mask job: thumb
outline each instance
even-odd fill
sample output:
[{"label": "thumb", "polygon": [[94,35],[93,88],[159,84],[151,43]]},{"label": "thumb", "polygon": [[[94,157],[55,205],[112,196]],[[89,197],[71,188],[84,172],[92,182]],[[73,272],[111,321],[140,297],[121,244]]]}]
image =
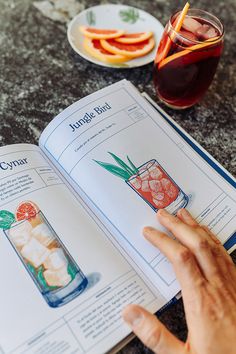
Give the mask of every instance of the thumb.
[{"label": "thumb", "polygon": [[172,334],[167,329],[155,316],[141,307],[137,305],[129,305],[123,310],[122,314],[123,318],[132,329],[133,331],[146,346],[156,353],[161,354],[185,354],[185,344],[179,340]]}]

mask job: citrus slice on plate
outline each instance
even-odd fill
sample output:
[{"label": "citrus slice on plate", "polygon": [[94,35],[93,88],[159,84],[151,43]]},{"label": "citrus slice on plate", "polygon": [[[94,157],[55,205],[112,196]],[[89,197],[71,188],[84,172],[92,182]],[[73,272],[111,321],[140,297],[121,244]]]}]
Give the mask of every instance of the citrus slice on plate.
[{"label": "citrus slice on plate", "polygon": [[110,63],[121,63],[125,62],[131,58],[121,55],[117,54],[113,54],[110,52],[104,49],[101,45],[100,40],[85,38],[85,39],[83,44],[86,51],[93,57],[103,62]]},{"label": "citrus slice on plate", "polygon": [[154,48],[155,42],[153,38],[150,38],[146,40],[139,43],[128,44],[124,43],[120,43],[114,40],[115,39],[107,40],[102,40],[100,41],[103,48],[109,52],[115,54],[121,55],[132,58],[140,57],[145,55],[151,51]]},{"label": "citrus slice on plate", "polygon": [[108,29],[100,29],[91,27],[81,26],[79,28],[81,33],[87,37],[89,38],[96,39],[110,39],[119,37],[125,33],[125,31],[124,30]]},{"label": "citrus slice on plate", "polygon": [[131,33],[126,33],[119,37],[114,40],[120,43],[128,43],[126,44],[138,43],[148,39],[151,37],[152,37],[153,33],[151,31],[147,32]]},{"label": "citrus slice on plate", "polygon": [[15,223],[15,218],[14,214],[6,210],[0,210],[0,228],[5,230],[10,228],[11,225],[14,221]]},{"label": "citrus slice on plate", "polygon": [[39,209],[37,205],[31,201],[25,201],[21,203],[20,203],[16,210],[16,213],[15,213],[17,221],[25,220],[27,219],[34,218],[37,214],[39,211]]}]

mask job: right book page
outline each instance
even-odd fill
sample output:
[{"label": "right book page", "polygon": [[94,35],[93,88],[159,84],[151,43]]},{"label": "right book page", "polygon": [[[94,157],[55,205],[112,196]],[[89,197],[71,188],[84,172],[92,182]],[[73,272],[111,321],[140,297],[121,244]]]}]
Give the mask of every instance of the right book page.
[{"label": "right book page", "polygon": [[59,114],[45,130],[40,140],[40,146],[76,189],[87,205],[110,230],[115,241],[135,262],[137,269],[141,269],[166,298],[171,298],[179,289],[172,267],[163,255],[142,237],[142,228],[147,224],[163,230],[155,218],[155,212],[162,207],[174,214],[182,207],[186,207],[198,221],[209,226],[224,243],[235,232],[236,199],[235,182],[229,174],[222,170],[223,176],[195,150],[188,143],[159,112],[147,102],[131,83],[123,80],[83,99]]}]

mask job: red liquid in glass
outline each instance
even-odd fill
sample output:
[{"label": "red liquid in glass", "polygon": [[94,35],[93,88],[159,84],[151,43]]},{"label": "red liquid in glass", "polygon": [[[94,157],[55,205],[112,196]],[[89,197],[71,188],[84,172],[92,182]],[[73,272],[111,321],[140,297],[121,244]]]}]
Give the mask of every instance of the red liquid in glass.
[{"label": "red liquid in glass", "polygon": [[145,166],[140,169],[138,174],[130,178],[129,182],[131,185],[144,200],[151,204],[154,208],[158,209],[166,207],[175,201],[180,191],[176,184],[173,182],[160,166],[158,166],[154,163],[151,162]]},{"label": "red liquid in glass", "polygon": [[[177,108],[189,107],[197,102],[205,92],[209,86],[213,78],[223,48],[223,44],[222,40],[205,47],[190,51],[183,55],[164,64],[164,60],[158,61],[168,39],[171,41],[169,50],[166,56],[166,59],[176,53],[182,52],[198,43],[195,41],[202,42],[208,41],[205,36],[201,34],[201,30],[193,33],[182,28],[180,32],[181,37],[171,39],[165,30],[159,46],[158,53],[155,61],[154,70],[154,83],[157,94],[162,100],[168,104]],[[200,18],[191,17],[202,25],[202,29],[208,28],[209,33],[213,35],[208,38],[214,37],[221,36],[219,29],[209,22]]]}]

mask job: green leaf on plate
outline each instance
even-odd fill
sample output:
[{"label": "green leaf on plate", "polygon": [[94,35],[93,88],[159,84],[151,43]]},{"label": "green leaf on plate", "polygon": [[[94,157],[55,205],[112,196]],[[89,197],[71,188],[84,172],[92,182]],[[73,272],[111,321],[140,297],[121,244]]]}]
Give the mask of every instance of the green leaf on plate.
[{"label": "green leaf on plate", "polygon": [[87,11],[86,15],[87,23],[91,26],[96,24],[96,17],[93,11],[92,10],[88,10],[90,11]]},{"label": "green leaf on plate", "polygon": [[139,18],[139,11],[137,9],[133,8],[130,8],[126,10],[120,10],[119,14],[123,22],[127,22],[131,24],[132,24],[136,23]]}]

